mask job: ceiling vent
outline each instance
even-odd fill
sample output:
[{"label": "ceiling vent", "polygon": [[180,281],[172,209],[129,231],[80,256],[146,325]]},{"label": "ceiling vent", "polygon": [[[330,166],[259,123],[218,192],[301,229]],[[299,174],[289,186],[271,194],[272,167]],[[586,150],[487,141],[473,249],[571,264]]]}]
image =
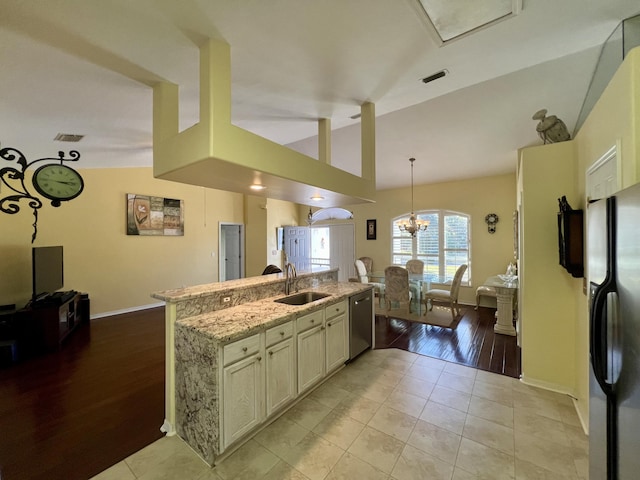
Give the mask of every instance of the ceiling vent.
[{"label": "ceiling vent", "polygon": [[422,78],[422,82],[426,84],[443,77],[449,72],[445,69],[438,72],[429,76]]},{"label": "ceiling vent", "polygon": [[68,142],[79,142],[84,136],[85,135],[70,134],[66,134],[58,133],[54,139],[55,141]]}]

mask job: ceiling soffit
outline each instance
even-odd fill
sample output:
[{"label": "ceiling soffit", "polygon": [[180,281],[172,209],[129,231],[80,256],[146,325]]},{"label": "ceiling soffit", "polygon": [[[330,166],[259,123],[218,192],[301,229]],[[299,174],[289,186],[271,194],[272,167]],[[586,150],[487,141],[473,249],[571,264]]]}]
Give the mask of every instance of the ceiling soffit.
[{"label": "ceiling soffit", "polygon": [[[212,188],[324,207],[372,202],[375,195],[375,106],[370,103],[361,104],[361,117],[362,173],[360,177],[330,165],[330,128],[326,118],[319,122],[319,131],[324,133],[326,141],[320,143],[318,160],[271,141],[231,124],[231,60],[229,44],[210,39],[200,50],[200,121],[182,132],[178,132],[178,86],[167,82],[161,82],[154,86],[153,113],[154,177]],[[258,184],[267,187],[260,192],[252,191],[249,186]]]}]

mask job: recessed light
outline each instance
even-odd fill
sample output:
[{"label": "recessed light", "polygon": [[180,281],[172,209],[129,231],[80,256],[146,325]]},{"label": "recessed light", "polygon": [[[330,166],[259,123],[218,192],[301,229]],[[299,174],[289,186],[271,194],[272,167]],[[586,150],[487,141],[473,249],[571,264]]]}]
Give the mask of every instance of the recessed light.
[{"label": "recessed light", "polygon": [[324,200],[324,197],[323,197],[319,195],[314,195],[314,196],[309,198],[314,201],[319,201]]},{"label": "recessed light", "polygon": [[250,189],[254,190],[259,191],[266,189],[267,187],[263,185],[259,184],[252,184],[250,187]]}]

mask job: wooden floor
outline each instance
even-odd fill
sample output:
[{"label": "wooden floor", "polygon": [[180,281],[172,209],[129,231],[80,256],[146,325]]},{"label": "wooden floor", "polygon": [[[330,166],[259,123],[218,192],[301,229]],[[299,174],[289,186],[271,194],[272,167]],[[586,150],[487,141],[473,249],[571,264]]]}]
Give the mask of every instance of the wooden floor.
[{"label": "wooden floor", "polygon": [[472,307],[462,306],[462,317],[454,330],[437,326],[378,316],[376,320],[376,348],[397,348],[496,373],[518,378],[521,372],[520,363],[520,350],[514,337],[494,333],[493,328],[495,324],[495,309],[480,307],[477,312]]},{"label": "wooden floor", "polygon": [[31,359],[19,364],[0,369],[0,479],[5,480],[63,480],[85,480],[163,436],[160,430],[164,417],[164,308],[150,310],[91,321],[91,325],[83,325],[70,336],[59,352]]},{"label": "wooden floor", "polygon": [[[0,480],[84,480],[118,462],[161,437],[160,427],[164,418],[164,310],[160,308],[95,320],[74,332],[59,352],[40,357],[0,370]],[[520,365],[519,354],[514,338],[493,334],[493,309],[481,308],[479,313],[468,307],[455,330],[379,317],[376,328],[377,348],[394,347],[512,376],[518,376]]]}]

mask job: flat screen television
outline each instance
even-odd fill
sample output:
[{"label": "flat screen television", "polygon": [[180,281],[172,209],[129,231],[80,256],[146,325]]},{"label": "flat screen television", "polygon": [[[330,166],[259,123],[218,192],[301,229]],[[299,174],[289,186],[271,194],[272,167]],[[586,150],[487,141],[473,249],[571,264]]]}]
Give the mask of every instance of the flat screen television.
[{"label": "flat screen television", "polygon": [[64,284],[63,267],[63,246],[50,246],[46,247],[32,247],[32,268],[33,290],[33,299],[37,300],[47,296],[47,295],[63,288]]}]

